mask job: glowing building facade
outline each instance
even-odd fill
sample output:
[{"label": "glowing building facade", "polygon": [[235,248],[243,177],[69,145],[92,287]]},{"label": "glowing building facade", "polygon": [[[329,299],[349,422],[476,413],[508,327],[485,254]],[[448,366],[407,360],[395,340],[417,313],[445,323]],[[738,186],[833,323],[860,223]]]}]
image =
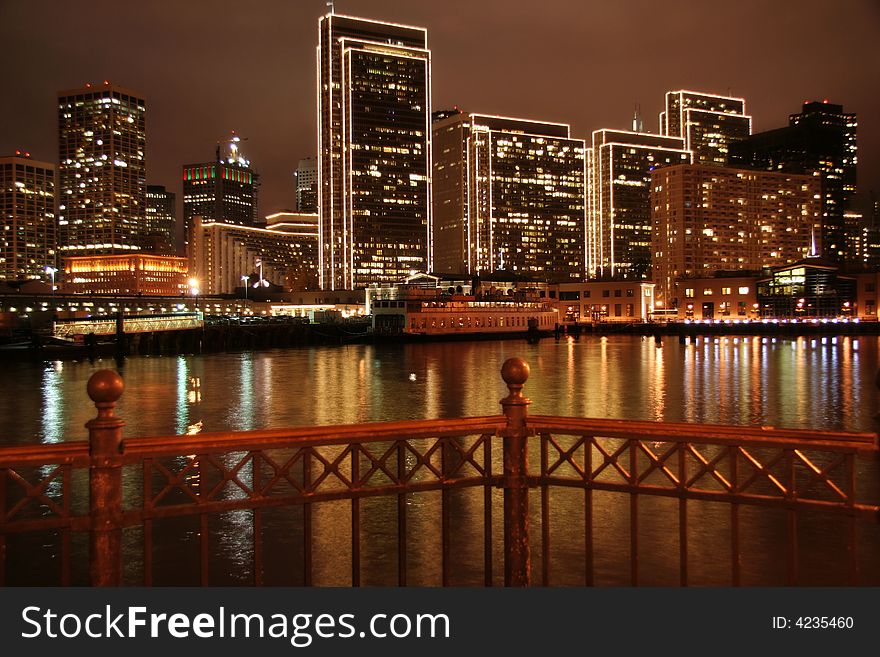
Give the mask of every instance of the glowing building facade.
[{"label": "glowing building facade", "polygon": [[201,291],[206,294],[235,294],[246,282],[249,286],[260,285],[263,281],[290,290],[317,290],[317,255],[318,233],[317,215],[287,212],[268,216],[266,228],[205,221],[196,216],[190,231],[189,246],[190,275],[199,281]]},{"label": "glowing building facade", "polygon": [[816,239],[820,222],[819,182],[812,176],[736,169],[694,164],[660,168],[653,171],[651,184],[653,275],[658,299],[669,308],[680,305],[683,300],[675,297],[675,279],[711,277],[717,271],[754,270],[793,263],[818,250]]},{"label": "glowing building facade", "polygon": [[571,138],[569,125],[476,114],[453,113],[440,115],[433,125],[434,167],[433,192],[433,220],[434,266],[437,271],[456,274],[484,274],[503,271],[554,282],[583,280],[586,266],[585,243],[586,205],[586,148],[584,140]]},{"label": "glowing building facade", "polygon": [[847,213],[849,203],[856,189],[857,145],[857,116],[853,113],[845,113],[842,106],[825,102],[806,102],[801,113],[789,115],[789,126],[756,134],[731,147],[731,164],[767,170],[814,175],[822,182],[822,256],[836,263],[858,262],[862,228],[857,213]]},{"label": "glowing building facade", "polygon": [[186,258],[173,256],[141,253],[128,254],[66,257],[64,261],[64,292],[76,294],[130,295],[155,296],[177,296],[185,293],[187,289],[188,268]]},{"label": "glowing building facade", "polygon": [[667,92],[665,100],[665,109],[660,115],[660,131],[662,135],[683,138],[684,148],[693,152],[693,163],[720,166],[727,166],[729,147],[731,143],[747,138],[751,133],[751,118],[746,112],[745,99],[700,92],[680,90]]},{"label": "glowing building facade", "polygon": [[50,281],[51,277],[46,268],[56,268],[56,247],[57,233],[55,211],[55,167],[51,164],[37,161],[22,153],[0,158],[0,260],[0,280],[14,280],[37,279]]},{"label": "glowing building facade", "polygon": [[319,270],[323,289],[350,289],[402,280],[415,271],[424,271],[431,267],[431,199],[430,83],[431,57],[425,29],[339,15],[331,13],[320,19],[317,51],[319,187],[318,199],[320,222]]},{"label": "glowing building facade", "polygon": [[588,276],[592,278],[607,278],[644,280],[650,278],[651,266],[651,235],[652,229],[650,192],[652,171],[663,166],[692,163],[691,151],[684,149],[683,138],[661,136],[638,132],[615,130],[601,130],[593,132],[588,171]]},{"label": "glowing building facade", "polygon": [[58,203],[59,251],[61,255],[109,254],[142,249],[146,241],[146,221],[145,102],[141,94],[105,82],[99,85],[61,92],[58,99],[59,121],[59,198]]}]

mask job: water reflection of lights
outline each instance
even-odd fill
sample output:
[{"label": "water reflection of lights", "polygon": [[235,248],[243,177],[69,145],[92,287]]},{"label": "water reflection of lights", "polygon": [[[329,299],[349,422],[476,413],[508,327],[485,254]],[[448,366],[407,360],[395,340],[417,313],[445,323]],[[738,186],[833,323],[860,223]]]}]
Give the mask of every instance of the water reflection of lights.
[{"label": "water reflection of lights", "polygon": [[61,361],[57,361],[43,369],[43,373],[41,391],[43,412],[41,418],[41,434],[45,443],[56,443],[64,440],[64,411],[62,379],[63,365]]},{"label": "water reflection of lights", "polygon": [[189,408],[188,404],[189,392],[189,367],[186,357],[181,356],[177,358],[176,369],[177,386],[176,415],[176,432],[179,434],[185,433],[189,422]]}]

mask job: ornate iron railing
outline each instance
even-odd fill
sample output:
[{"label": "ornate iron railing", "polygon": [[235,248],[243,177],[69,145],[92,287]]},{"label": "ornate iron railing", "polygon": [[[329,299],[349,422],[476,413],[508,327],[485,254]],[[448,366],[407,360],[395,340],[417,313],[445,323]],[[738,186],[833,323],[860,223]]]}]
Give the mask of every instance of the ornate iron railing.
[{"label": "ornate iron railing", "polygon": [[[501,402],[505,414],[498,416],[127,439],[122,436],[123,421],[112,413],[124,387],[121,378],[109,369],[94,374],[87,387],[99,415],[88,423],[90,441],[0,448],[0,585],[7,582],[8,546],[23,536],[52,534],[58,538],[51,561],[61,584],[75,583],[71,569],[80,553],[87,553],[90,583],[101,586],[122,584],[124,563],[123,531],[137,530],[139,583],[154,583],[155,523],[177,518],[198,519],[199,583],[209,586],[212,543],[211,518],[223,513],[249,511],[252,584],[264,584],[266,543],[263,515],[277,509],[300,509],[301,584],[313,585],[313,511],[317,505],[341,501],[349,503],[350,584],[361,585],[364,542],[361,511],[366,499],[381,497],[395,501],[397,585],[408,584],[410,499],[415,494],[439,491],[440,584],[454,584],[452,545],[455,489],[471,489],[482,505],[482,583],[495,584],[495,524],[502,506],[504,584],[520,587],[532,583],[532,544],[538,544],[542,585],[552,585],[552,525],[560,512],[551,499],[558,490],[581,494],[583,585],[596,584],[595,543],[600,530],[594,517],[594,496],[609,493],[628,498],[629,580],[633,586],[643,582],[640,576],[640,504],[647,497],[677,500],[677,525],[668,531],[677,540],[679,584],[690,585],[689,507],[700,502],[719,502],[729,507],[730,584],[741,585],[742,507],[775,508],[786,514],[786,582],[799,582],[798,521],[804,511],[843,516],[847,530],[847,584],[860,583],[859,527],[879,522],[880,506],[858,489],[857,461],[878,456],[878,435],[685,424],[527,416],[528,403],[520,392],[528,376],[528,364],[511,358],[501,372],[510,392]],[[536,490],[541,509],[529,513],[530,491]],[[74,541],[87,535],[89,549],[76,551]],[[531,536],[530,521],[540,524],[540,535]],[[503,489],[503,504],[494,500],[497,489]]]}]

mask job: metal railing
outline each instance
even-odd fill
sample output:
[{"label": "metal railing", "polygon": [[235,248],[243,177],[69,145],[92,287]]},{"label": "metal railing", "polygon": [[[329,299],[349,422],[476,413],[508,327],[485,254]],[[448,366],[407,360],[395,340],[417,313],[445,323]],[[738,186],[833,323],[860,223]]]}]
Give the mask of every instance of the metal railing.
[{"label": "metal railing", "polygon": [[[361,585],[364,547],[361,507],[371,498],[387,498],[396,508],[396,585],[408,584],[411,496],[439,491],[440,584],[454,584],[452,545],[456,489],[469,489],[482,503],[482,584],[493,586],[496,556],[495,523],[503,515],[503,582],[510,587],[532,584],[532,547],[537,544],[541,585],[552,585],[552,527],[559,513],[552,498],[560,490],[581,495],[583,584],[596,585],[595,544],[601,533],[594,515],[596,495],[614,494],[627,501],[629,532],[629,583],[640,584],[642,505],[646,498],[673,499],[678,526],[668,530],[678,543],[678,582],[690,585],[689,507],[703,501],[725,504],[729,521],[730,584],[741,585],[742,508],[777,509],[786,515],[786,582],[799,583],[798,517],[804,512],[843,516],[846,529],[847,584],[860,583],[859,533],[862,526],[879,523],[880,506],[858,490],[857,459],[878,457],[878,435],[687,424],[528,416],[529,401],[521,393],[530,369],[521,359],[509,359],[501,372],[510,393],[502,400],[502,416],[123,439],[123,421],[112,412],[124,389],[121,377],[107,369],[92,375],[87,390],[99,413],[87,425],[90,441],[0,448],[0,585],[7,582],[7,547],[22,536],[48,534],[59,537],[54,563],[60,584],[71,584],[75,558],[74,538],[88,536],[89,583],[100,587],[123,584],[124,559],[133,553],[123,545],[123,530],[138,530],[139,583],[154,584],[155,523],[184,518],[197,520],[199,583],[211,585],[209,564],[215,535],[209,521],[220,513],[249,511],[252,585],[264,583],[266,545],[264,515],[280,509],[301,509],[301,584],[313,585],[314,510],[324,503],[341,502],[349,504],[351,585]],[[535,494],[541,509],[528,508]],[[497,489],[503,490],[503,503],[495,502]],[[529,531],[537,519],[541,536]]]},{"label": "metal railing", "polygon": [[[124,316],[122,327],[125,333],[137,333],[165,331],[198,329],[204,327],[204,321],[199,313],[190,313],[186,314],[174,314],[139,316]],[[85,336],[91,333],[95,335],[114,335],[118,329],[117,318],[113,317],[56,321],[53,335],[58,338],[69,339],[79,336]]]}]

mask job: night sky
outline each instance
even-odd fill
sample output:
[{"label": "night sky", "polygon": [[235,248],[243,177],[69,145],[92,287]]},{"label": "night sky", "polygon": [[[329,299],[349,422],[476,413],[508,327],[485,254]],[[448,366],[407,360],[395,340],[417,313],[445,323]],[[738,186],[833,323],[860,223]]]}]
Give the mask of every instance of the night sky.
[{"label": "night sky", "polygon": [[[665,91],[683,88],[745,97],[755,132],[783,126],[804,100],[829,100],[859,114],[859,191],[880,190],[880,1],[876,0],[593,0],[544,0],[529,2],[506,0],[338,0],[336,12],[427,27],[433,58],[433,110],[459,105],[464,110],[571,123],[574,136],[586,138],[597,128],[629,128],[634,106],[640,103],[647,130],[655,133]],[[292,174],[300,158],[315,155],[315,64],[318,17],[327,10],[325,0],[87,0],[0,0],[0,23],[4,32],[3,100],[0,104],[0,155],[28,149],[37,160],[58,162],[56,92],[107,80],[142,93],[147,100],[148,184],[162,184],[181,195],[180,165],[212,159],[217,141],[233,129],[247,139],[241,148],[262,176],[260,215],[295,206]]]}]

